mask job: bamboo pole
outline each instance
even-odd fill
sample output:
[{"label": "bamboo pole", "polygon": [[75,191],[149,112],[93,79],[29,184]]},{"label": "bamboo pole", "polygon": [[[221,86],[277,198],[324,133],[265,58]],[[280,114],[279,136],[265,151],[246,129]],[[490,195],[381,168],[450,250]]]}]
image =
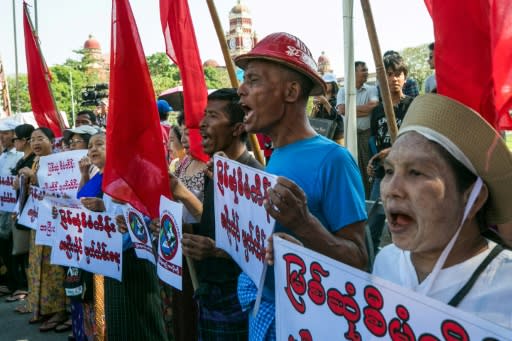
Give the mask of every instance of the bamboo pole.
[{"label": "bamboo pole", "polygon": [[345,0],[343,3],[343,21],[344,43],[344,76],[345,82],[344,86],[345,90],[345,115],[344,126],[345,124],[344,134],[345,146],[354,158],[356,160],[358,160],[357,131],[356,93],[355,78],[354,55],[353,15],[353,0]]},{"label": "bamboo pole", "polygon": [[[221,48],[231,83],[233,88],[238,88],[239,85],[236,76],[235,67],[233,61],[230,56],[226,40],[223,32],[221,23],[213,0],[206,0],[210,13],[217,35]],[[254,134],[249,134],[249,140],[256,159],[263,165],[265,165],[265,159],[264,159],[257,139]]]},{"label": "bamboo pole", "polygon": [[384,109],[387,121],[388,129],[392,143],[396,140],[397,132],[398,131],[392,102],[387,77],[386,71],[383,64],[382,54],[381,51],[370,5],[368,0],[361,0],[361,4],[366,24],[375,64],[376,66],[376,71],[384,106]]},{"label": "bamboo pole", "polygon": [[20,113],[20,108],[19,87],[19,76],[18,59],[17,38],[16,17],[16,7],[15,0],[12,1],[13,11],[13,23],[14,41],[15,63],[15,83],[16,91],[15,89],[16,105],[16,113]]},{"label": "bamboo pole", "polygon": [[26,16],[33,35],[34,35],[37,50],[43,65],[44,71],[46,75],[46,83],[56,111],[55,114],[62,134],[64,133],[65,127],[62,117],[58,109],[52,89],[50,83],[50,72],[47,65],[41,50],[39,41],[38,32],[34,31],[34,27],[30,16],[28,10],[27,5],[28,4],[24,3],[24,11]]}]

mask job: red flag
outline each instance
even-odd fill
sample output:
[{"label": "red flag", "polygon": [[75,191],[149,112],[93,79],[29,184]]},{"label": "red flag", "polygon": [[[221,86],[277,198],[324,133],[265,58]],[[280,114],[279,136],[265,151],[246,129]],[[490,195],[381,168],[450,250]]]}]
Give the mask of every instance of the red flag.
[{"label": "red flag", "polygon": [[50,87],[51,76],[43,57],[40,49],[38,37],[33,28],[28,11],[27,3],[23,2],[24,14],[23,19],[26,57],[27,63],[28,85],[31,104],[36,121],[39,126],[50,128],[56,137],[62,136],[62,131],[64,127],[57,109]]},{"label": "red flag", "polygon": [[109,112],[107,118],[107,155],[103,181],[103,191],[115,198],[127,202],[149,217],[158,217],[160,195],[170,197],[169,181],[158,113],[152,84],[133,14],[128,0],[113,0],[112,7],[109,106]]},{"label": "red flag", "polygon": [[195,33],[191,18],[187,0],[160,0],[160,15],[162,28],[166,45],[166,51],[169,57],[178,65],[183,85],[185,124],[189,131],[190,154],[197,159],[204,161],[208,161],[208,156],[204,153],[201,144],[201,137],[199,133],[199,124],[203,116],[207,101],[207,89],[201,61],[199,54]]},{"label": "red flag", "polygon": [[435,60],[437,87],[439,93],[455,99],[478,111],[492,126],[504,128],[507,122],[512,126],[508,112],[512,107],[512,29],[512,3],[508,1],[484,0],[455,0],[451,1],[441,0],[424,0],[433,20],[435,37]]}]

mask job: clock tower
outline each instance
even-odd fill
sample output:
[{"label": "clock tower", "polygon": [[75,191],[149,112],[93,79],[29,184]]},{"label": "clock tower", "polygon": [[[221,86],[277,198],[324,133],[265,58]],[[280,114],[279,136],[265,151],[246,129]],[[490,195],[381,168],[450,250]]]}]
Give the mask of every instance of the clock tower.
[{"label": "clock tower", "polygon": [[238,0],[236,5],[231,10],[229,14],[229,30],[226,34],[226,38],[229,51],[231,58],[248,52],[253,48],[257,41],[256,33],[252,30],[252,21],[248,7],[244,4],[242,0]]}]

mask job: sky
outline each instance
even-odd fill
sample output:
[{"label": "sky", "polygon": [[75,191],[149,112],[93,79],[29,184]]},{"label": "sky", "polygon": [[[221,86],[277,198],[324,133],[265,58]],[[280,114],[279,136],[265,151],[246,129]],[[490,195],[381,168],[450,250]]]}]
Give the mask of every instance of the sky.
[{"label": "sky", "polygon": [[[260,39],[273,32],[283,31],[296,35],[308,46],[316,61],[324,50],[337,77],[343,75],[343,13],[341,0],[242,0],[250,8],[254,29]],[[110,48],[110,26],[112,1],[108,0],[37,0],[38,27],[42,50],[48,65],[62,64],[68,58],[79,59],[73,50],[81,49],[90,33],[100,42],[103,53],[108,52]],[[431,19],[422,0],[370,0],[382,52],[416,46],[433,41],[433,28]],[[22,0],[0,0],[0,53],[7,75],[15,74],[15,59],[13,17],[13,2],[16,2],[16,19],[19,73],[26,73],[26,66],[22,22]],[[159,17],[159,0],[130,0],[144,50],[146,55],[164,51],[165,47]],[[224,66],[224,60],[207,5],[206,0],[188,0],[202,61],[212,58]],[[359,1],[354,0],[354,51],[355,60],[362,60],[367,62],[370,72],[375,70],[373,59],[361,7]],[[236,0],[216,0],[215,3],[224,31],[228,30],[228,15],[231,8],[236,4]],[[30,10],[34,21],[34,6]],[[35,0],[27,0],[28,4],[33,5]]]}]

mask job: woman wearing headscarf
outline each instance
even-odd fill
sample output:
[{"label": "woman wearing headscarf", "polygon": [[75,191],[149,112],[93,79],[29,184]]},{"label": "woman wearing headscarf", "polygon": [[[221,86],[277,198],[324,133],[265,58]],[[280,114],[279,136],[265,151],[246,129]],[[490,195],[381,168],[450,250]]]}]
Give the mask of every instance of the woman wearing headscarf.
[{"label": "woman wearing headscarf", "polygon": [[512,156],[501,137],[479,114],[460,103],[443,96],[430,94],[416,98],[411,105],[401,127],[397,138],[384,162],[385,174],[381,184],[381,195],[393,243],[381,250],[376,259],[373,274],[445,303],[507,327],[512,328],[512,286],[512,252],[503,248],[500,244],[488,238],[490,225],[503,224],[512,221]]},{"label": "woman wearing headscarf", "polygon": [[[29,264],[27,276],[29,285],[28,310],[32,312],[33,316],[29,323],[36,323],[43,322],[39,329],[43,332],[55,329],[56,327],[67,319],[65,296],[63,285],[64,275],[64,271],[61,266],[50,265],[51,247],[35,245],[36,230],[31,230],[29,257]],[[30,140],[30,145],[35,155],[35,159],[32,168],[25,167],[18,172],[29,179],[31,184],[37,185],[37,173],[39,169],[39,161],[40,157],[52,154],[52,144],[54,140],[54,135],[50,129],[45,127],[40,127],[32,132]]]}]

